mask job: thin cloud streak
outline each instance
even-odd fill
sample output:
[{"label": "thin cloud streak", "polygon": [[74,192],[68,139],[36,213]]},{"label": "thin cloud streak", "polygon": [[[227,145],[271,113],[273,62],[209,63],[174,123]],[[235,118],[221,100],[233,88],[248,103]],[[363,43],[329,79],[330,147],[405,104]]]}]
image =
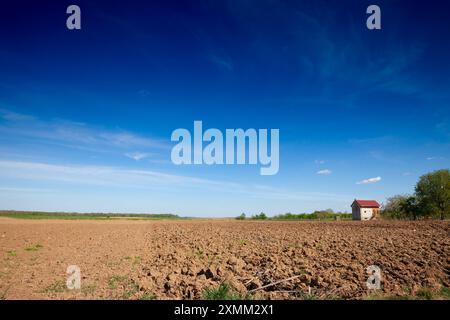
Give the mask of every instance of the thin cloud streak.
[{"label": "thin cloud streak", "polygon": [[316,173],[319,175],[329,175],[333,172],[332,171],[328,169],[323,169],[325,170],[320,170]]},{"label": "thin cloud streak", "polygon": [[126,153],[125,156],[132,159],[136,161],[140,161],[141,160],[149,157],[151,155],[147,153],[138,152],[134,152],[132,153]]},{"label": "thin cloud streak", "polygon": [[247,185],[224,181],[219,181],[165,173],[156,171],[127,169],[116,167],[106,166],[62,165],[34,162],[28,162],[0,160],[0,179],[8,179],[35,180],[39,181],[56,182],[74,185],[95,186],[118,188],[161,189],[180,190],[205,189],[209,191],[214,190],[223,193],[239,194],[248,197],[265,199],[298,200],[344,199],[348,196],[315,192],[294,192],[278,188]]},{"label": "thin cloud streak", "polygon": [[371,178],[360,181],[355,184],[369,184],[378,182],[382,180],[382,178],[378,176],[378,177]]},{"label": "thin cloud streak", "polygon": [[31,139],[57,142],[76,145],[74,146],[90,146],[114,148],[133,148],[138,147],[158,149],[167,149],[171,147],[161,140],[145,137],[123,130],[109,130],[90,126],[84,123],[56,119],[54,120],[46,121],[38,119],[32,116],[12,112],[4,109],[0,109],[0,119],[4,119],[4,123],[0,124],[0,134]]}]

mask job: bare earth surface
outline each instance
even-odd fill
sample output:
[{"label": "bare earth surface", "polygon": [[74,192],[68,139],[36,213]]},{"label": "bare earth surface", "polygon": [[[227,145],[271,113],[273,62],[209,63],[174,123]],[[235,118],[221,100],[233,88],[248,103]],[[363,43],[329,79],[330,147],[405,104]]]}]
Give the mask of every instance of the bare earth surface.
[{"label": "bare earth surface", "polygon": [[[0,298],[7,299],[199,299],[206,288],[216,287],[223,282],[228,283],[236,292],[246,295],[250,290],[295,276],[299,277],[251,293],[253,298],[296,299],[308,297],[325,298],[361,298],[374,293],[366,288],[366,268],[371,265],[380,266],[382,274],[382,293],[389,295],[407,295],[424,287],[434,289],[450,285],[450,222],[429,222],[376,221],[368,222],[299,222],[211,220],[173,221],[102,221],[26,220],[0,218]],[[70,264],[81,268],[82,290],[65,289],[66,269]]]}]

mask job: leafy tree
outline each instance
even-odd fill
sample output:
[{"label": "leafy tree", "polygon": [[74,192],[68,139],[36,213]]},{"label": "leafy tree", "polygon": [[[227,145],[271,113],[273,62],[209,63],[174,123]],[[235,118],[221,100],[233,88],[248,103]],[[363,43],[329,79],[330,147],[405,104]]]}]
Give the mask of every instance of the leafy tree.
[{"label": "leafy tree", "polygon": [[265,213],[261,212],[259,215],[259,219],[263,220],[267,219],[267,217]]},{"label": "leafy tree", "polygon": [[296,216],[291,213],[286,213],[283,218],[286,219],[294,219],[295,217]]},{"label": "leafy tree", "polygon": [[441,220],[450,215],[450,171],[447,169],[441,169],[421,176],[415,188],[418,200],[422,207],[428,215],[438,215]]},{"label": "leafy tree", "polygon": [[400,207],[402,211],[406,216],[411,217],[416,221],[421,212],[420,208],[420,204],[419,204],[416,196],[409,196],[405,198],[404,198],[400,204]]},{"label": "leafy tree", "polygon": [[267,218],[266,214],[262,212],[260,214],[254,215],[253,214],[252,219],[261,220],[266,220]]},{"label": "leafy tree", "polygon": [[388,197],[382,207],[382,215],[389,216],[391,217],[398,216],[401,211],[401,207],[400,205],[403,199],[406,198],[404,195],[394,195],[396,196]]},{"label": "leafy tree", "polygon": [[[409,216],[405,210],[406,209],[405,202],[406,204],[408,198],[412,196],[408,195],[394,195],[396,196],[389,197],[384,205],[383,204],[382,215],[384,216],[392,218],[399,219],[409,218]],[[408,210],[410,209],[408,206]]]},{"label": "leafy tree", "polygon": [[316,218],[320,220],[325,219],[331,214],[327,211],[323,210],[319,211],[315,211],[314,213]]},{"label": "leafy tree", "polygon": [[245,213],[240,213],[242,214],[235,218],[238,220],[245,220],[246,218],[246,217]]}]

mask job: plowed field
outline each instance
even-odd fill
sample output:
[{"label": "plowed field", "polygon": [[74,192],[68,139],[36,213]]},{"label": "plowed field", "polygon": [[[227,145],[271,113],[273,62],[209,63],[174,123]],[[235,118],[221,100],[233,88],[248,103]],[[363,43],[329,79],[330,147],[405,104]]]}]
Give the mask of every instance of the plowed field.
[{"label": "plowed field", "polygon": [[[27,220],[0,218],[0,299],[201,299],[207,289],[216,287],[225,282],[235,294],[249,298],[276,299],[333,298],[357,299],[380,294],[389,296],[410,295],[422,289],[439,290],[450,285],[450,223],[438,221],[405,222],[401,221],[369,221],[298,222],[214,220],[144,221],[122,220],[107,221],[83,220]],[[67,277],[66,270],[69,265],[78,265],[81,272],[81,289],[68,290],[65,285]],[[381,290],[368,290],[366,284],[368,276],[366,267],[377,265],[381,271]]]}]

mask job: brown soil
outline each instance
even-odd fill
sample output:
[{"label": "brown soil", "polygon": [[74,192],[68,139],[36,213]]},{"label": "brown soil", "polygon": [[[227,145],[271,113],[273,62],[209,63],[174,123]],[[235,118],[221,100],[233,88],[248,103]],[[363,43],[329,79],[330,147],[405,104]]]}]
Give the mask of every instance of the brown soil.
[{"label": "brown soil", "polygon": [[[400,221],[340,222],[298,222],[213,220],[171,221],[86,221],[26,220],[0,218],[0,299],[139,299],[143,298],[174,299],[200,299],[206,288],[216,287],[224,281],[237,293],[246,294],[253,289],[295,276],[296,278],[253,292],[253,298],[293,299],[313,297],[324,298],[362,298],[375,292],[366,288],[366,268],[371,265],[380,266],[382,275],[382,293],[388,295],[402,295],[411,294],[424,287],[438,290],[442,286],[450,287],[450,222],[404,222]],[[67,265],[77,265],[81,268],[82,290],[68,290],[65,286]]]}]

